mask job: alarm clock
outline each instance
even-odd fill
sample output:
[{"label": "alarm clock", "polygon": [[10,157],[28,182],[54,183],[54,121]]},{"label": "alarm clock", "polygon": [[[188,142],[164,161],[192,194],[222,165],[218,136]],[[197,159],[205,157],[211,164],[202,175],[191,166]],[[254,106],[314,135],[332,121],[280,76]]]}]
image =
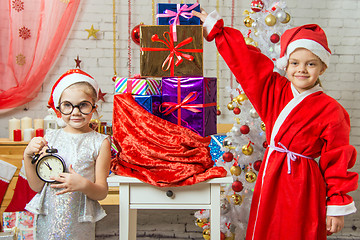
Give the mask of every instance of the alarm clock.
[{"label": "alarm clock", "polygon": [[66,168],[66,166],[64,161],[57,153],[57,149],[53,148],[48,148],[45,152],[46,154],[40,158],[40,154],[36,154],[33,158],[32,162],[34,165],[36,161],[36,172],[39,178],[45,182],[51,183],[55,183],[56,181],[52,179],[51,178],[51,177],[55,177],[59,175],[61,173],[65,172]]}]

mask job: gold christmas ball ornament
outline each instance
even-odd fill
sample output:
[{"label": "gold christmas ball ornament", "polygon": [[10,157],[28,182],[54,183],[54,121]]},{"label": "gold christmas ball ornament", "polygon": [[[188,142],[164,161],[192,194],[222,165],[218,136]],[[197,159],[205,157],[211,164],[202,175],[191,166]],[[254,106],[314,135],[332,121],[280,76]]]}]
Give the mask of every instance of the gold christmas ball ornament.
[{"label": "gold christmas ball ornament", "polygon": [[241,170],[240,166],[236,165],[237,166],[232,166],[230,169],[230,171],[232,175],[239,176],[240,175],[242,170]]},{"label": "gold christmas ball ornament", "polygon": [[248,100],[247,96],[243,93],[239,95],[236,97],[237,102],[240,103],[246,100]]},{"label": "gold christmas ball ornament", "polygon": [[245,177],[246,181],[250,183],[252,183],[256,181],[257,177],[256,173],[251,170],[250,169],[247,173],[246,171]]},{"label": "gold christmas ball ornament", "polygon": [[255,21],[249,16],[247,16],[244,20],[244,25],[247,27],[251,27],[253,22]]},{"label": "gold christmas ball ornament", "polygon": [[263,121],[260,126],[263,131],[267,130],[266,129],[265,123]]},{"label": "gold christmas ball ornament", "polygon": [[206,224],[208,223],[208,220],[205,218],[197,218],[196,221],[196,225],[200,227],[201,228]]},{"label": "gold christmas ball ornament", "polygon": [[270,13],[266,18],[265,16],[265,22],[267,26],[274,26],[276,23],[276,17]]},{"label": "gold christmas ball ornament", "polygon": [[210,230],[208,229],[204,229],[203,232],[203,238],[206,240],[210,240]]},{"label": "gold christmas ball ornament", "polygon": [[235,107],[234,106],[232,102],[230,102],[227,106],[228,110],[232,111]]},{"label": "gold christmas ball ornament", "polygon": [[238,194],[234,194],[230,197],[232,198],[235,205],[241,205],[242,201],[243,201],[242,197]]},{"label": "gold christmas ball ornament", "polygon": [[247,144],[242,147],[242,152],[244,155],[248,155],[248,156],[252,154],[254,150],[253,146],[251,144]]},{"label": "gold christmas ball ornament", "polygon": [[286,17],[284,21],[281,21],[281,23],[285,24],[289,22],[291,18],[290,14],[286,13]]},{"label": "gold christmas ball ornament", "polygon": [[249,37],[245,37],[244,39],[246,44],[249,45],[253,45],[254,40],[253,39]]}]

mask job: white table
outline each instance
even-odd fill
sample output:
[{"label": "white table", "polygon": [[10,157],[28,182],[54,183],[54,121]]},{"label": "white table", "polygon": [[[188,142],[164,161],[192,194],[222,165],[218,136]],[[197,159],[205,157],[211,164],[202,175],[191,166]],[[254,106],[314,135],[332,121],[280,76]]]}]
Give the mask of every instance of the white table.
[{"label": "white table", "polygon": [[[210,215],[211,221],[210,225],[211,237],[212,240],[220,240],[220,184],[233,183],[231,175],[223,178],[216,178],[203,182],[188,186],[176,187],[156,187],[152,185],[144,183],[135,178],[119,176],[115,175],[108,178],[109,186],[119,186],[119,240],[136,240],[137,209],[210,209]],[[172,194],[172,196],[167,196]]]}]

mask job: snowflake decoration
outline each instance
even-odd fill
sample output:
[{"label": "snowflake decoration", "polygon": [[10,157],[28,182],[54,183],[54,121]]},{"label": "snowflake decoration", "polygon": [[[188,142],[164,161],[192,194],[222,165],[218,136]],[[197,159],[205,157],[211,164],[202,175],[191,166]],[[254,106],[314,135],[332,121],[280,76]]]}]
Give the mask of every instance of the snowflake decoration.
[{"label": "snowflake decoration", "polygon": [[20,0],[13,0],[12,3],[12,8],[16,10],[18,12],[22,11],[23,9],[24,11],[24,2],[23,2]]},{"label": "snowflake decoration", "polygon": [[16,63],[21,66],[25,65],[26,61],[26,57],[20,53],[20,55],[19,53],[16,57]]},{"label": "snowflake decoration", "polygon": [[30,29],[26,28],[27,27],[23,27],[19,29],[19,37],[23,38],[25,40],[31,37]]}]

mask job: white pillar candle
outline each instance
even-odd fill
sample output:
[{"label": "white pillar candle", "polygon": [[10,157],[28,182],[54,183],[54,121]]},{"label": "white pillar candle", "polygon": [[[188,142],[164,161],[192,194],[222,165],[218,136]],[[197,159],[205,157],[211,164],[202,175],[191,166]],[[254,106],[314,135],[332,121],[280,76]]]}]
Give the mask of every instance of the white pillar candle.
[{"label": "white pillar candle", "polygon": [[29,117],[24,117],[22,118],[21,119],[21,129],[23,132],[25,128],[26,129],[32,128],[32,119]]},{"label": "white pillar candle", "polygon": [[13,131],[16,129],[20,129],[20,119],[13,118],[11,119],[10,119],[8,124],[9,132],[9,140],[12,141],[13,139]]},{"label": "white pillar candle", "polygon": [[28,129],[24,129],[23,134],[23,141],[29,141],[35,136],[35,132],[34,129],[30,128],[26,128]]},{"label": "white pillar candle", "polygon": [[34,126],[35,131],[37,129],[44,129],[44,120],[42,119],[35,119],[33,120]]}]

